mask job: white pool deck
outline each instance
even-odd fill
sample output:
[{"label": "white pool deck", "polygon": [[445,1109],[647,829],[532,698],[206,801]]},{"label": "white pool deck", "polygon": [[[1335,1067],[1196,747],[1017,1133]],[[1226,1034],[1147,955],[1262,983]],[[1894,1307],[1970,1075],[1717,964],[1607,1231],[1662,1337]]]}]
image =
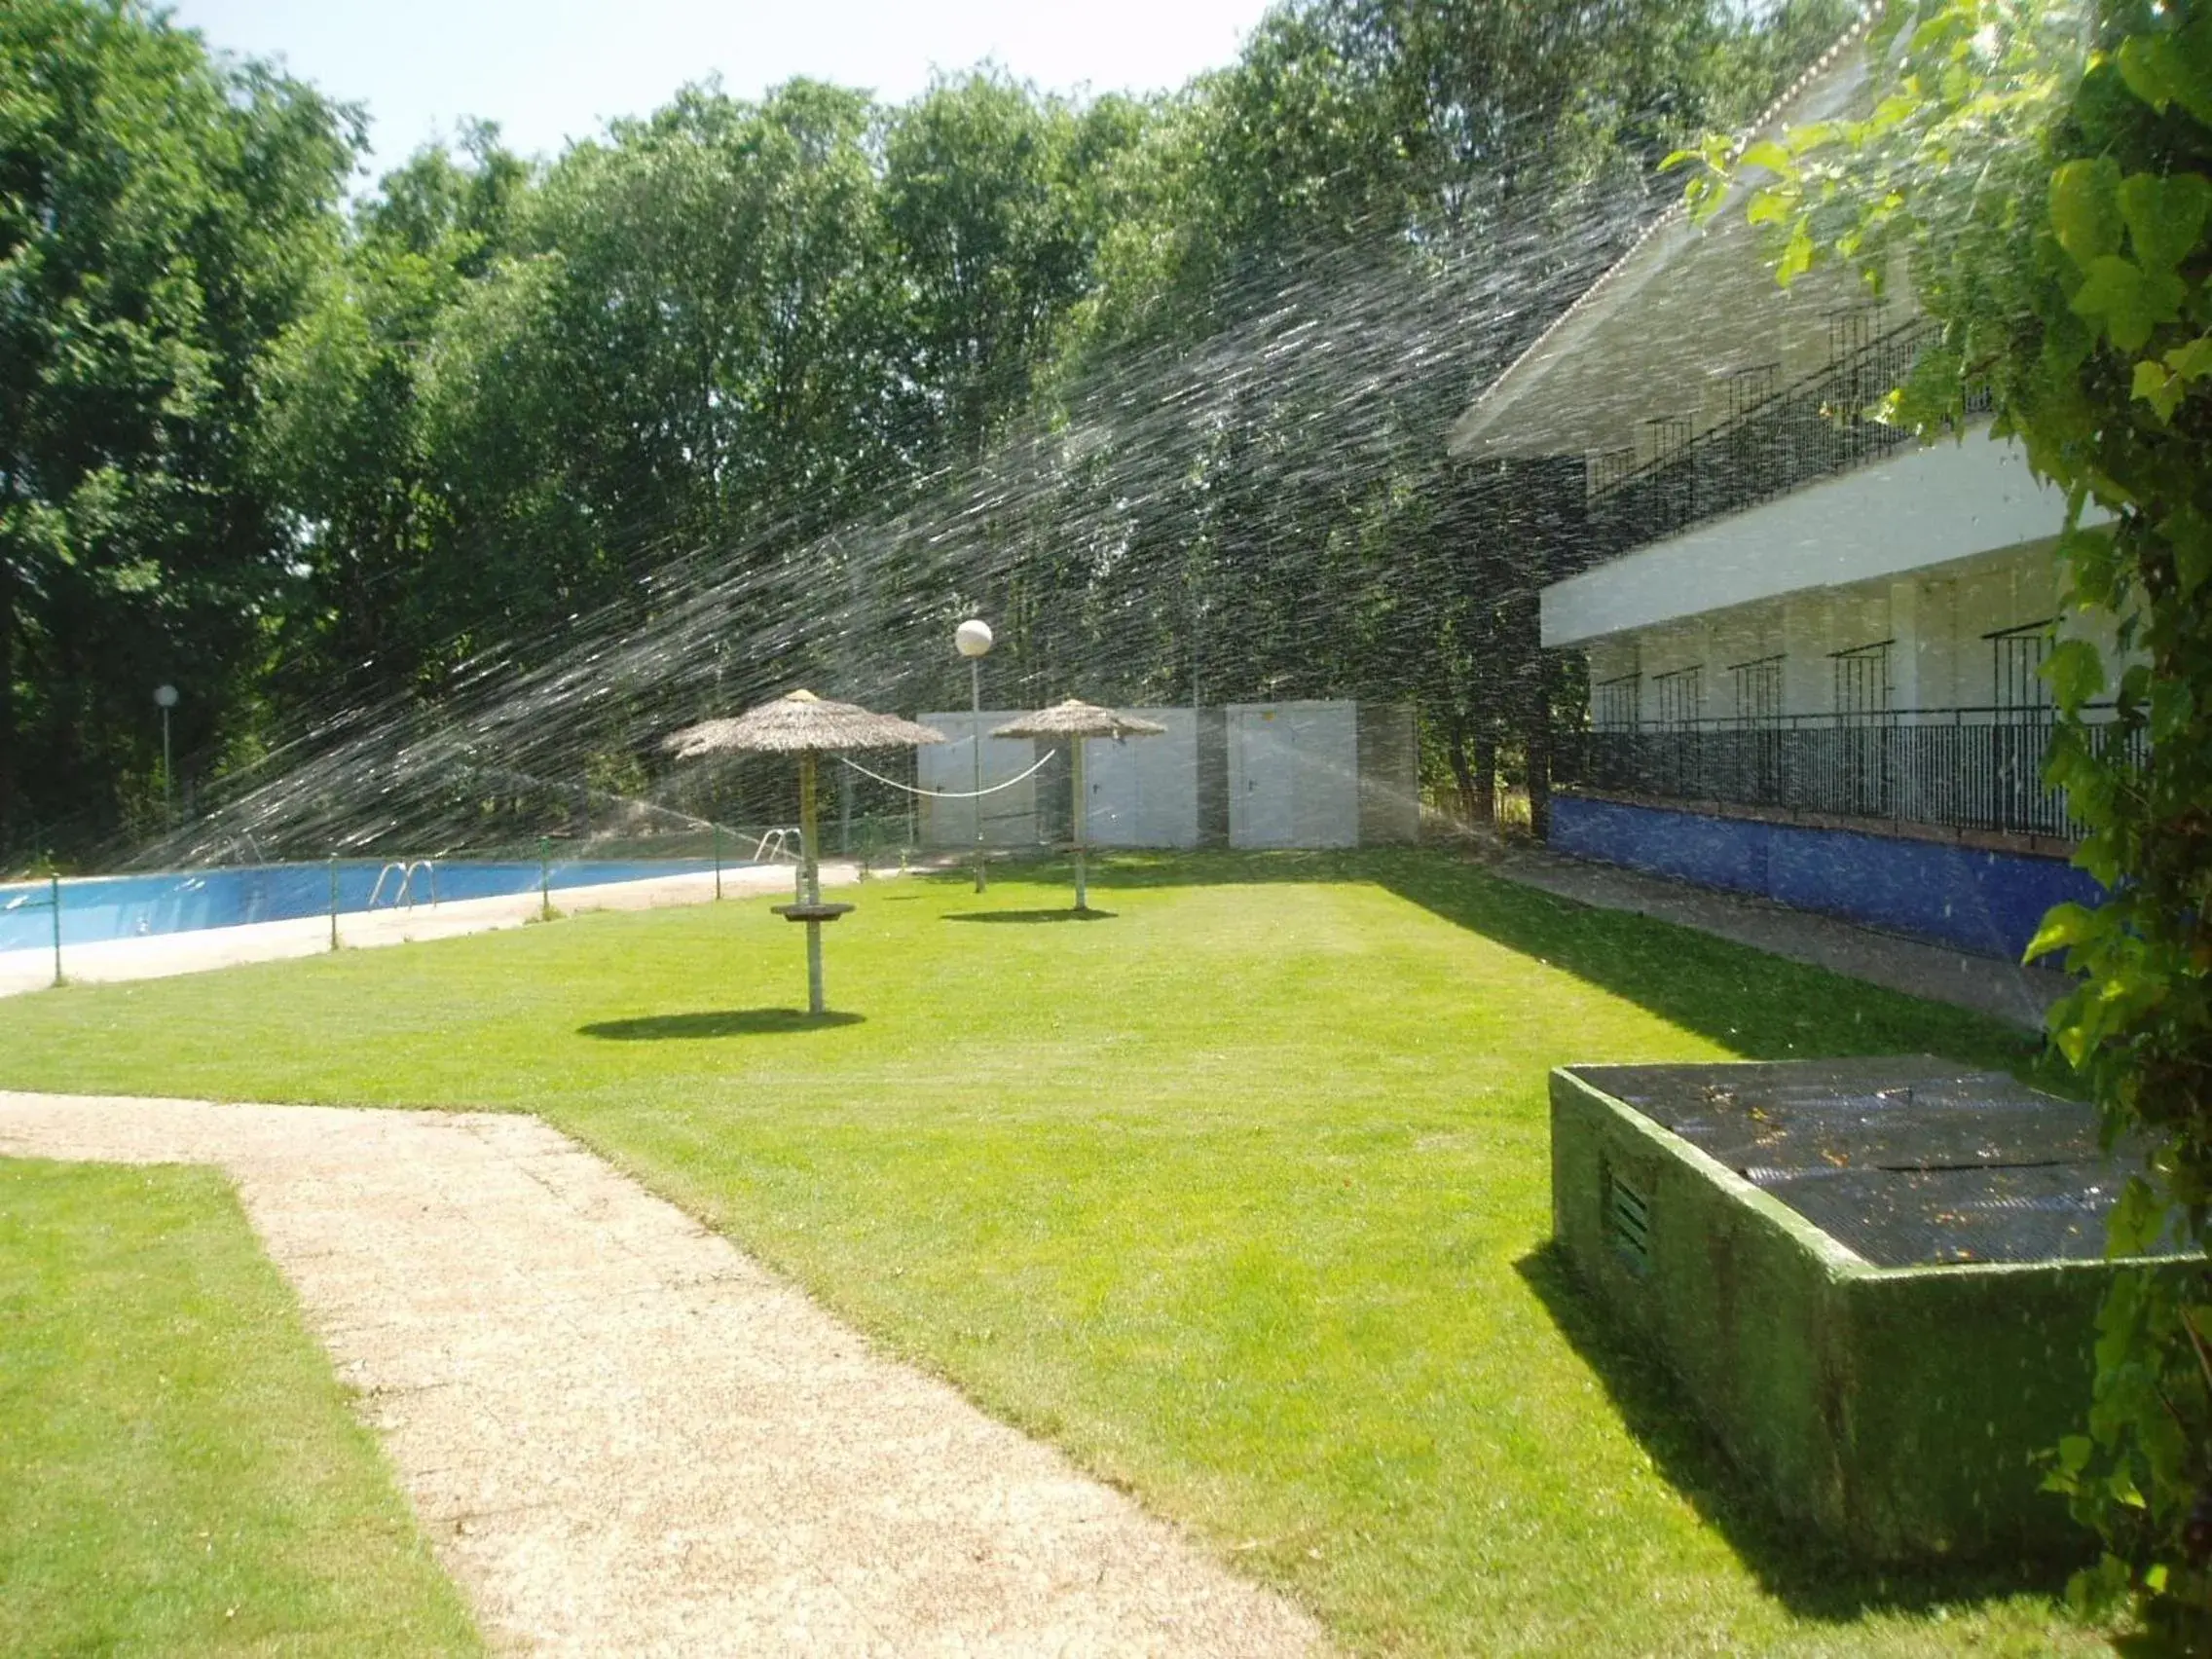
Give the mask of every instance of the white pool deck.
[{"label": "white pool deck", "polygon": [[[310,917],[62,945],[61,970],[68,982],[105,982],[168,977],[249,963],[323,954],[331,949],[331,924],[327,913]],[[340,912],[337,931],[342,948],[372,948],[522,926],[540,915],[541,898],[535,890],[524,895]],[[559,913],[643,909],[710,903],[716,898],[716,876],[710,871],[554,889],[550,900]],[[0,952],[0,996],[49,988],[55,981],[54,952],[43,947]],[[726,867],[720,876],[722,896],[731,899],[793,893],[794,874],[791,866]],[[846,885],[860,879],[857,863],[824,863],[821,874],[825,887]]]}]

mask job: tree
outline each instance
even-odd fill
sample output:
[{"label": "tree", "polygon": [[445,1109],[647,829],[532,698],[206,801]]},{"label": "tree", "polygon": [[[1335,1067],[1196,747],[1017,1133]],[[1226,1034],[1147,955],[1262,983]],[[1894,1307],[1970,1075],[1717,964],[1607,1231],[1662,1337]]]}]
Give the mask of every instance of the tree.
[{"label": "tree", "polygon": [[248,463],[260,352],[294,315],[332,240],[330,212],[358,139],[358,119],[303,86],[256,66],[213,63],[198,40],[130,0],[20,0],[0,11],[0,846],[20,845],[37,827],[75,815],[81,833],[115,828],[153,778],[149,691],[165,678],[186,690],[177,722],[186,753],[217,745],[243,710],[283,575],[278,516]]},{"label": "tree", "polygon": [[[1142,695],[1419,692],[1462,713],[1479,767],[1525,682],[1526,537],[1494,535],[1473,564],[1439,540],[1437,432],[1468,387],[1533,332],[1648,208],[1644,158],[1685,123],[1725,116],[1790,69],[1791,32],[1841,0],[1739,8],[1735,0],[1300,0],[1272,16],[1237,65],[1164,99],[1060,100],[983,68],[891,110],[853,91],[798,80],[751,101],[699,86],[542,166],[523,164],[479,127],[393,170],[349,217],[335,210],[352,118],[259,69],[225,67],[132,0],[29,0],[0,15],[7,405],[0,407],[0,655],[44,801],[102,800],[84,844],[150,797],[148,671],[185,685],[180,753],[197,764],[298,736],[309,752],[349,731],[383,756],[399,730],[454,735],[488,697],[681,618],[732,672],[682,692],[732,701],[799,674],[859,672],[826,593],[868,620],[885,689],[933,683],[913,645],[946,606],[980,603],[1006,621],[997,662],[1045,690],[1078,672]],[[642,696],[586,699],[588,719],[547,736],[549,768],[635,742]],[[638,653],[633,679],[690,673]]]},{"label": "tree", "polygon": [[904,284],[911,371],[931,402],[937,425],[955,454],[974,461],[1007,417],[1028,407],[1038,375],[1048,365],[1069,313],[1090,285],[1096,229],[1085,177],[1105,166],[1129,133],[1121,100],[1108,100],[1085,113],[989,73],[940,82],[890,119],[884,157],[883,211]]},{"label": "tree", "polygon": [[[2212,1202],[2212,15],[2201,5],[2132,0],[1891,0],[1869,49],[1896,63],[1891,88],[1865,119],[1814,127],[1746,151],[1709,145],[1700,192],[1746,167],[1766,170],[1748,212],[1774,225],[1784,280],[1826,258],[1855,263],[1871,284],[1903,278],[1942,331],[1898,402],[1898,413],[1931,435],[1963,424],[1972,398],[1991,399],[1998,432],[2018,437],[2034,471],[2067,491],[2067,609],[2108,614],[2119,626],[2116,661],[2079,638],[2058,643],[2046,663],[2060,717],[2046,774],[2088,829],[2076,860],[2110,889],[2100,906],[2059,905],[2030,946],[2031,957],[2061,949],[2083,981],[2051,1014],[2051,1038],[2101,1104],[2109,1133],[2145,1137],[2151,1150],[2112,1216],[2110,1249],[2135,1256],[2169,1230],[2201,1248]],[[2150,1621],[2196,1651],[2212,1641],[2212,1289],[2202,1272],[2142,1272],[2120,1275],[2100,1314],[2095,1392],[2085,1434],[2063,1444],[2051,1481],[2102,1533],[2108,1553],[2082,1592],[2134,1587]],[[2088,709],[2109,694],[2109,722]]]},{"label": "tree", "polygon": [[496,129],[478,124],[463,133],[463,165],[441,147],[426,148],[387,177],[358,210],[344,249],[319,275],[312,304],[271,349],[262,378],[267,402],[257,443],[262,473],[289,509],[295,526],[292,564],[303,579],[289,606],[274,687],[292,704],[314,695],[361,696],[418,682],[466,618],[452,613],[439,574],[454,570],[451,510],[433,468],[423,372],[449,313],[511,248],[516,217],[530,188],[529,167],[499,145]]}]

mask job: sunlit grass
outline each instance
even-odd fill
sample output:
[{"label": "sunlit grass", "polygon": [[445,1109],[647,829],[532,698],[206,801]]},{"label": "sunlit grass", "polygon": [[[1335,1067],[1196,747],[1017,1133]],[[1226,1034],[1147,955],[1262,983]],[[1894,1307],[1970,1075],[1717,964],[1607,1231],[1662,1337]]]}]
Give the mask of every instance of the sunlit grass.
[{"label": "sunlit grass", "polygon": [[1427,854],[1119,861],[1092,889],[1106,919],[1065,922],[1063,871],[997,881],[979,898],[959,878],[870,885],[827,939],[831,1006],[857,1017],[817,1027],[785,1012],[804,1002],[799,933],[756,903],[576,919],[512,933],[129,986],[70,989],[0,1003],[0,1081],[16,1087],[536,1110],[794,1276],[888,1346],[946,1374],[993,1412],[1041,1433],[1318,1611],[1346,1644],[1370,1651],[1791,1652],[2045,1651],[2092,1641],[2054,1608],[2046,1573],[1874,1575],[1775,1524],[1650,1370],[1618,1348],[1550,1258],[1545,1070],[1562,1062],[1922,1051],[2014,1066],[2034,1051],[2005,1028],[1641,918],[1585,909]]},{"label": "sunlit grass", "polygon": [[0,1654],[446,1654],[481,1652],[461,1599],[435,1564],[367,1430],[359,1423],[221,1176],[205,1168],[123,1167],[0,1160]]}]

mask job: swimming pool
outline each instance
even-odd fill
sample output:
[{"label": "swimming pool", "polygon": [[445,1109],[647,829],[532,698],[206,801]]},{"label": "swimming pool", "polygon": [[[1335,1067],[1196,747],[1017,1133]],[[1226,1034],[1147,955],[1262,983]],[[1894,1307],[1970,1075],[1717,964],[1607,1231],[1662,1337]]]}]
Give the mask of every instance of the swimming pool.
[{"label": "swimming pool", "polygon": [[[65,945],[322,915],[332,908],[330,864],[274,864],[173,873],[64,879],[60,884],[62,941]],[[526,895],[538,889],[541,868],[535,861],[479,862],[439,860],[430,865],[438,902]],[[48,883],[0,884],[0,952],[54,946]],[[711,871],[712,860],[579,861],[550,865],[547,883],[555,890]],[[338,909],[343,912],[396,907],[408,866],[366,860],[338,863]],[[410,895],[418,906],[430,902],[430,879],[415,865]]]}]

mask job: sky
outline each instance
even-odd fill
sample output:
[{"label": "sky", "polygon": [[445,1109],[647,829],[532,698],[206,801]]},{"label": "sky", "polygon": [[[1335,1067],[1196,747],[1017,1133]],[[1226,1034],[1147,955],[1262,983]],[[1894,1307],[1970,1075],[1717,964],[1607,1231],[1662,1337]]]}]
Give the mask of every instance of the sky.
[{"label": "sky", "polygon": [[1045,89],[1103,92],[1175,88],[1199,70],[1228,64],[1266,9],[1266,0],[172,0],[171,17],[220,50],[282,62],[334,97],[368,106],[375,171],[386,170],[466,116],[498,122],[508,144],[524,154],[557,155],[567,139],[591,135],[611,117],[647,114],[682,85],[718,73],[731,93],[747,97],[798,74],[869,89],[886,101],[902,101],[925,88],[934,69],[959,70],[988,57]]}]

